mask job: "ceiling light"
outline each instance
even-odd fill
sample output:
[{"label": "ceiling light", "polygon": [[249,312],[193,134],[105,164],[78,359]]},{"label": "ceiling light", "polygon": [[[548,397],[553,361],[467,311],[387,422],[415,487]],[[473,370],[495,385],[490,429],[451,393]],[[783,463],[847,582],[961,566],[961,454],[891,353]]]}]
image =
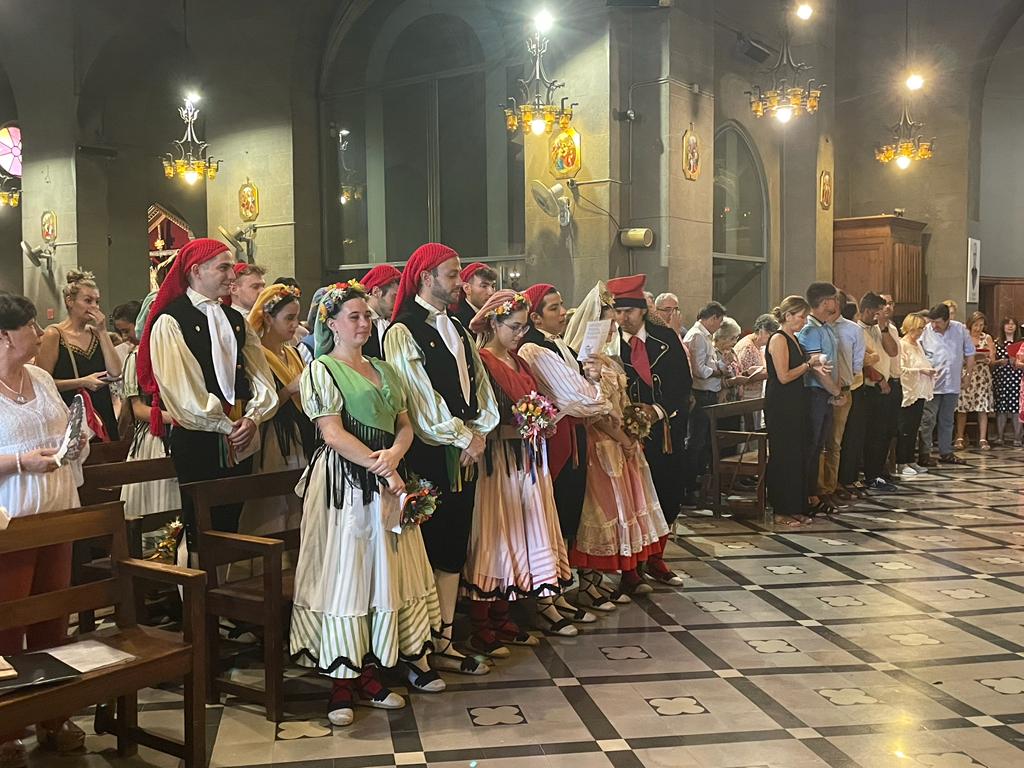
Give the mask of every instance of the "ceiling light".
[{"label": "ceiling light", "polygon": [[902,170],[906,170],[911,164],[911,158],[907,155],[898,155],[895,161],[897,166]]},{"label": "ceiling light", "polygon": [[793,111],[792,107],[785,106],[777,109],[774,116],[782,124],[788,123],[793,116]]},{"label": "ceiling light", "polygon": [[813,15],[813,9],[811,5],[807,3],[801,3],[796,10],[796,15],[802,20],[807,20]]},{"label": "ceiling light", "polygon": [[546,34],[552,29],[555,20],[551,13],[546,9],[543,9],[535,16],[534,21],[535,29],[541,34]]},{"label": "ceiling light", "polygon": [[913,73],[906,79],[906,87],[911,90],[918,90],[922,88],[924,84],[924,78],[919,74]]}]

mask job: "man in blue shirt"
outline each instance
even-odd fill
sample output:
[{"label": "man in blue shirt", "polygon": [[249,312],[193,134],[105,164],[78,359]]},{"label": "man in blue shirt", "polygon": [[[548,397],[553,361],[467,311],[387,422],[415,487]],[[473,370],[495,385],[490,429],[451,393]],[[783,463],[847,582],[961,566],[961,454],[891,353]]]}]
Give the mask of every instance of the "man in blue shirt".
[{"label": "man in blue shirt", "polygon": [[950,308],[944,304],[938,304],[928,311],[928,323],[919,342],[937,372],[933,399],[926,403],[920,431],[926,450],[930,448],[933,428],[938,427],[939,462],[949,464],[963,464],[967,463],[953,453],[953,441],[954,416],[961,389],[961,380],[965,366],[968,371],[973,371],[976,351],[968,330],[962,323],[950,319]]},{"label": "man in blue shirt", "polygon": [[[862,371],[865,355],[864,333],[855,320],[857,308],[844,291],[839,291],[836,312],[830,322],[838,342],[838,358],[836,367],[838,372],[841,396],[834,400],[832,428],[826,441],[826,453],[821,472],[821,490],[831,497],[832,502],[849,500],[852,496],[844,489],[839,488],[839,472],[843,439],[852,403],[851,390],[862,383]],[[842,312],[847,307],[848,316]]]},{"label": "man in blue shirt", "polygon": [[832,284],[827,282],[814,282],[807,289],[806,298],[811,308],[806,325],[798,334],[798,340],[809,355],[819,354],[824,356],[830,369],[829,373],[822,375],[815,368],[804,375],[804,385],[808,388],[810,411],[810,435],[811,439],[806,476],[808,483],[807,492],[810,511],[827,514],[835,513],[836,509],[828,500],[821,498],[822,490],[819,483],[819,464],[827,437],[830,433],[833,413],[832,396],[839,394],[838,341],[828,322],[836,313],[838,304],[837,288]]}]

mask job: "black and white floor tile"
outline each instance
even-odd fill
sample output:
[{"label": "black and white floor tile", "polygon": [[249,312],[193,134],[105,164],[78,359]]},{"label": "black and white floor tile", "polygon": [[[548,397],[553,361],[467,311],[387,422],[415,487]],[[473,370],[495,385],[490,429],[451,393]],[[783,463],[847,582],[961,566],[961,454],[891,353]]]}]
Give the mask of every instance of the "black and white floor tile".
[{"label": "black and white floor tile", "polygon": [[[589,626],[576,638],[543,638],[536,648],[517,648],[486,678],[448,676],[449,690],[441,695],[410,694],[407,709],[391,712],[360,708],[353,726],[335,729],[324,719],[325,682],[295,670],[288,681],[288,721],[267,723],[260,708],[230,700],[208,710],[211,768],[287,766],[294,768],[368,768],[423,765],[459,768],[1001,768],[1024,765],[1024,451],[1000,449],[969,455],[970,467],[935,469],[924,478],[902,482],[897,493],[870,499],[805,527],[763,530],[753,522],[694,514],[680,520],[667,558],[686,579],[683,588],[663,587]],[[33,750],[30,763],[37,768],[174,768],[174,760],[143,748],[132,760],[118,760],[111,737],[90,735],[84,754],[57,759]],[[180,730],[180,698],[174,690],[144,691],[140,723],[171,733]],[[239,668],[238,678],[259,676],[256,668]],[[92,719],[85,713],[77,720],[88,730]]]}]

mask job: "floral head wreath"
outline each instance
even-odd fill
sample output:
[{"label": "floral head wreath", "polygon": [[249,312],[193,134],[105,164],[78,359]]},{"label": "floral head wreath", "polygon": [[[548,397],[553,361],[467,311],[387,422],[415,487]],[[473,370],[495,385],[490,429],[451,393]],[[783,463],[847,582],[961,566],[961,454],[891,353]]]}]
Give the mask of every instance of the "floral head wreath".
[{"label": "floral head wreath", "polygon": [[600,302],[603,308],[605,307],[614,308],[614,295],[603,286],[600,290]]},{"label": "floral head wreath", "polygon": [[365,298],[366,291],[363,285],[356,279],[352,279],[346,282],[339,282],[329,287],[320,302],[318,313],[320,321],[324,323],[339,310],[342,304],[354,298]]},{"label": "floral head wreath", "polygon": [[530,308],[530,304],[529,300],[523,293],[516,293],[513,297],[507,300],[495,308],[494,312],[495,316],[499,318],[517,311]]},{"label": "floral head wreath", "polygon": [[277,294],[268,299],[263,306],[264,312],[268,315],[272,315],[277,307],[286,299],[301,299],[301,291],[297,286],[281,285]]}]

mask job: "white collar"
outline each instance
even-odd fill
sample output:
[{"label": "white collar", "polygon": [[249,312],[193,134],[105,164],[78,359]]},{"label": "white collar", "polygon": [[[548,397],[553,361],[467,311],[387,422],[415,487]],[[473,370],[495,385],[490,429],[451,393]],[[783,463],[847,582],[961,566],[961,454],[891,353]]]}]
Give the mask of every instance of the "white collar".
[{"label": "white collar", "polygon": [[427,310],[429,317],[435,317],[441,314],[446,314],[446,313],[438,309],[418,295],[415,295],[415,302]]},{"label": "white collar", "polygon": [[212,304],[219,305],[220,303],[219,299],[213,299],[201,294],[190,287],[186,289],[186,295],[194,306],[198,308],[205,304]]},{"label": "white collar", "polygon": [[[646,329],[646,324],[644,324],[635,336],[645,343],[648,335]],[[623,331],[623,336],[627,343],[629,342],[634,335]]]}]

